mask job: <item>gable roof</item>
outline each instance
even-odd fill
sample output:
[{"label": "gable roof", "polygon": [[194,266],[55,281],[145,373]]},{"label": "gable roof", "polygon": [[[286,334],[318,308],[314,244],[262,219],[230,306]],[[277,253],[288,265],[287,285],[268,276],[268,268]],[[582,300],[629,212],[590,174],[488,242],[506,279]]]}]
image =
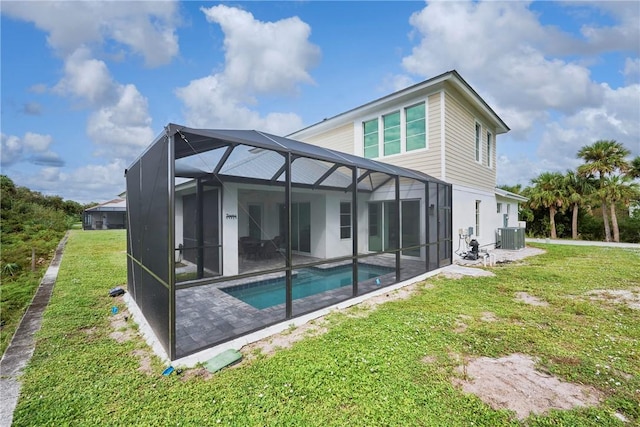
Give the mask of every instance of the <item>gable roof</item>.
[{"label": "gable roof", "polygon": [[510,129],[506,124],[482,98],[461,76],[456,70],[451,70],[432,78],[413,85],[401,90],[385,96],[311,125],[290,134],[286,137],[304,137],[307,132],[313,129],[313,133],[334,127],[341,123],[345,123],[350,122],[361,116],[366,114],[370,111],[380,109],[389,104],[400,102],[405,98],[413,97],[421,92],[427,92],[428,90],[448,82],[457,89],[464,98],[477,108],[493,122],[496,128],[496,134],[507,133]]},{"label": "gable roof", "polygon": [[97,205],[90,208],[85,209],[85,212],[90,212],[111,211],[126,211],[126,199],[117,198]]}]

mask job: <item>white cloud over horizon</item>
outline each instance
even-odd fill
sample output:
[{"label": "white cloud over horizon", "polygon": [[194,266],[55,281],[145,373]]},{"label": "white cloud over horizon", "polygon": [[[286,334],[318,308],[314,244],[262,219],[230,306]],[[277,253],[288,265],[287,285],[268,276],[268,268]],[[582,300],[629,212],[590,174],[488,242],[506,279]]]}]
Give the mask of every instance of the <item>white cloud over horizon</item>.
[{"label": "white cloud over horizon", "polygon": [[541,138],[536,153],[538,160],[533,166],[529,157],[503,158],[499,163],[499,183],[525,183],[542,170],[564,171],[577,165],[576,153],[583,146],[600,139],[615,139],[624,144],[636,155],[640,155],[640,127],[637,122],[640,117],[639,88],[640,64],[637,58],[628,58],[622,72],[627,78],[627,86],[614,89],[595,80],[588,63],[574,59],[580,53],[636,51],[640,48],[640,28],[638,24],[638,8],[630,4],[601,5],[602,13],[610,13],[617,22],[611,26],[582,26],[582,38],[563,32],[559,28],[542,24],[527,2],[431,2],[410,17],[416,43],[410,55],[403,57],[402,64],[407,72],[425,77],[433,76],[443,69],[457,69],[474,88],[485,94],[485,99],[513,130],[501,139],[503,143],[512,144],[535,137]]},{"label": "white cloud over horizon", "polygon": [[300,84],[314,84],[309,69],[315,66],[320,58],[320,49],[309,41],[311,27],[296,17],[283,19],[276,22],[264,22],[257,20],[247,11],[222,5],[209,8],[201,8],[208,22],[219,25],[224,34],[225,63],[221,72],[193,80],[187,86],[178,88],[174,91],[186,108],[185,117],[187,124],[194,127],[220,127],[246,129],[259,129],[276,134],[283,135],[302,127],[303,123],[300,115],[290,112],[274,112],[263,115],[251,107],[258,103],[257,95],[265,94],[296,95]]}]

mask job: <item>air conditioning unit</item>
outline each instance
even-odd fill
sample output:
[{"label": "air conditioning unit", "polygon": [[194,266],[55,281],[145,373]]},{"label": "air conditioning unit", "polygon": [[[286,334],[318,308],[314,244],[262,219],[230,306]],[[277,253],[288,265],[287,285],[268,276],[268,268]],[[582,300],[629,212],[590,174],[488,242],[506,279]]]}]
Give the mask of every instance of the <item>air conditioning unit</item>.
[{"label": "air conditioning unit", "polygon": [[515,250],[523,249],[525,246],[525,229],[518,227],[507,227],[505,228],[499,228],[496,233],[496,246],[502,248],[502,249]]}]

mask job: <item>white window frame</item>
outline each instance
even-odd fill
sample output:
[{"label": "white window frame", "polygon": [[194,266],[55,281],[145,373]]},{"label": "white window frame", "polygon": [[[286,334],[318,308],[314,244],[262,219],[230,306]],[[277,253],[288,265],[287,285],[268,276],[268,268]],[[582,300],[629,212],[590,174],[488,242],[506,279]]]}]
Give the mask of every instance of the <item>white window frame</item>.
[{"label": "white window frame", "polygon": [[482,127],[481,123],[476,120],[474,128],[474,158],[477,163],[482,163]]},{"label": "white window frame", "polygon": [[[347,240],[351,239],[352,235],[352,228],[353,224],[352,217],[352,205],[351,201],[340,201],[339,206],[339,235],[341,240]],[[349,221],[349,226],[343,226],[342,222],[343,214],[345,217],[348,215]],[[344,214],[342,212],[342,205],[346,203],[349,207],[348,214]],[[346,237],[342,237],[342,230],[348,228],[350,234]]]},{"label": "white window frame", "polygon": [[502,204],[501,202],[497,202],[497,213],[502,213]]},{"label": "white window frame", "polygon": [[[428,99],[425,98],[416,102],[407,103],[395,108],[383,111],[374,116],[367,116],[357,121],[361,133],[358,138],[358,146],[355,152],[362,153],[362,157],[365,157],[364,136],[364,123],[377,119],[378,129],[378,156],[370,159],[377,159],[388,158],[401,155],[408,153],[418,153],[422,151],[427,151],[429,147]],[[425,107],[425,147],[423,148],[407,151],[406,146],[406,110],[423,103]],[[389,155],[384,155],[384,117],[397,112],[400,112],[400,152]]]},{"label": "white window frame", "polygon": [[478,237],[480,236],[480,232],[481,212],[481,200],[475,200],[475,227],[474,234],[477,238]]},{"label": "white window frame", "polygon": [[491,169],[493,166],[492,157],[493,135],[491,131],[487,130],[486,135],[487,160],[487,167]]}]

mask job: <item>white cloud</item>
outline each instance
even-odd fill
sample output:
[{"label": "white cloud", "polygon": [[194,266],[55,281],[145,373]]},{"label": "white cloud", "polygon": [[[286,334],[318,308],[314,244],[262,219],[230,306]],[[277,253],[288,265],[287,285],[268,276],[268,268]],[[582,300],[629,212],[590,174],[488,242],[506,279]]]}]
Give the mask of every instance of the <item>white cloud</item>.
[{"label": "white cloud", "polygon": [[1,164],[5,167],[9,167],[20,162],[27,162],[32,164],[59,167],[64,165],[64,162],[57,153],[53,152],[49,148],[53,141],[52,135],[44,135],[31,132],[27,132],[22,138],[14,135],[6,135],[2,132],[0,140],[1,144]]},{"label": "white cloud", "polygon": [[640,8],[637,1],[608,1],[606,2],[593,2],[591,5],[614,18],[616,25],[582,25],[581,32],[587,40],[591,52],[595,53],[611,51],[628,51],[640,54]]},{"label": "white cloud", "polygon": [[115,160],[105,164],[90,164],[65,173],[64,169],[56,167],[43,167],[34,172],[18,171],[11,176],[13,181],[18,185],[25,186],[35,191],[39,191],[45,194],[60,195],[60,189],[64,189],[65,194],[72,195],[71,199],[80,203],[88,203],[94,201],[103,201],[114,197],[125,189],[126,185],[124,175],[124,171],[128,164],[121,160]]},{"label": "white cloud", "polygon": [[621,143],[635,155],[640,155],[640,90],[640,84],[614,89],[604,85],[605,99],[602,106],[591,108],[586,108],[572,115],[548,124],[542,137],[538,152],[539,157],[547,160],[553,170],[563,170],[577,166],[581,162],[575,157],[580,148],[601,139],[615,140]]},{"label": "white cloud", "polygon": [[129,48],[132,53],[141,55],[148,66],[156,66],[168,63],[178,52],[178,41],[175,31],[177,23],[177,3],[172,1],[51,1],[47,2],[9,1],[2,4],[3,14],[34,23],[40,29],[48,33],[47,41],[52,48],[64,58],[82,46],[102,45],[106,40],[111,39]]},{"label": "white cloud", "polygon": [[147,100],[137,90],[133,85],[121,85],[117,87],[118,99],[116,103],[104,106],[90,116],[87,126],[87,132],[89,136],[99,147],[96,154],[104,157],[132,161],[152,142],[154,134],[151,128],[151,119],[148,113]]},{"label": "white cloud", "polygon": [[207,8],[201,8],[208,21],[219,24],[225,35],[224,45],[225,51],[225,73],[228,83],[236,89],[243,88],[260,93],[272,93],[295,92],[299,83],[314,83],[307,70],[317,64],[320,56],[319,48],[308,41],[312,29],[297,17],[288,18],[275,22],[262,22],[255,19],[251,13],[223,5]]},{"label": "white cloud", "polygon": [[99,105],[108,102],[113,102],[114,92],[116,84],[111,77],[106,63],[100,60],[92,58],[92,55],[89,49],[85,47],[80,47],[66,58],[64,67],[65,75],[54,88],[54,91],[62,95],[69,94],[76,97],[82,98],[89,102],[91,106]]},{"label": "white cloud", "polygon": [[52,141],[52,137],[49,135],[35,134],[37,133],[27,132],[23,139],[24,146],[29,149],[36,151],[41,152],[45,151],[50,145]]},{"label": "white cloud", "polygon": [[632,83],[640,83],[640,58],[626,58],[623,73],[627,82]]},{"label": "white cloud", "polygon": [[271,113],[264,116],[248,107],[257,104],[256,96],[262,94],[295,94],[300,83],[314,83],[308,71],[319,61],[320,53],[319,48],[308,41],[311,31],[309,26],[296,17],[285,19],[275,22],[262,22],[255,19],[251,13],[222,5],[201,9],[208,21],[219,24],[224,33],[225,67],[221,72],[191,81],[187,86],[176,89],[176,94],[186,107],[186,120],[188,125],[196,127],[258,129],[277,134],[286,134],[302,126],[302,119],[294,113]]},{"label": "white cloud", "polygon": [[[410,22],[414,27],[418,43],[402,63],[407,72],[428,77],[456,68],[506,122],[512,130],[503,140],[511,142],[539,137],[537,149],[527,147],[531,155],[513,158],[503,154],[498,160],[499,183],[527,183],[534,176],[545,170],[564,171],[579,164],[576,154],[581,147],[600,139],[616,139],[635,153],[640,153],[640,94],[638,80],[640,63],[636,56],[629,57],[619,71],[625,76],[628,85],[614,89],[595,80],[589,67],[601,59],[594,56],[589,62],[584,60],[584,53],[598,54],[604,52],[638,52],[640,48],[640,28],[637,24],[640,11],[632,2],[566,3],[562,11],[570,14],[576,12],[598,15],[602,11],[613,17],[614,24],[607,26],[582,26],[582,37],[562,32],[556,27],[542,25],[538,15],[531,10],[529,2],[431,2],[425,8],[411,16]],[[582,62],[573,60],[581,54]]]},{"label": "white cloud", "polygon": [[0,136],[0,161],[3,166],[10,165],[17,162],[21,159],[23,150],[23,146],[20,140],[17,136],[11,135],[5,135],[3,132]]},{"label": "white cloud", "polygon": [[[453,68],[458,69],[473,86],[492,94],[496,102],[496,109],[533,111],[551,108],[565,112],[572,113],[585,106],[600,104],[602,97],[600,86],[591,81],[589,69],[581,65],[550,56],[547,51],[550,47],[556,51],[567,49],[574,41],[554,28],[542,26],[535,15],[524,2],[434,2],[410,17],[410,22],[422,36],[420,44],[413,49],[412,54],[403,59],[403,66],[410,72],[425,76],[432,76]],[[522,124],[531,126],[531,122],[520,121],[515,125]],[[528,131],[511,125],[515,131]]]},{"label": "white cloud", "polygon": [[67,58],[65,64],[65,75],[54,88],[58,93],[71,95],[86,102],[88,107],[94,110],[87,121],[87,134],[97,146],[96,155],[112,159],[124,159],[131,162],[152,141],[154,134],[151,128],[151,118],[148,111],[148,102],[133,84],[124,85],[113,80],[105,62],[91,57],[91,53],[87,48],[81,47]]},{"label": "white cloud", "polygon": [[378,89],[382,92],[394,92],[399,91],[408,87],[416,83],[412,77],[402,74],[397,75],[387,75]]}]

